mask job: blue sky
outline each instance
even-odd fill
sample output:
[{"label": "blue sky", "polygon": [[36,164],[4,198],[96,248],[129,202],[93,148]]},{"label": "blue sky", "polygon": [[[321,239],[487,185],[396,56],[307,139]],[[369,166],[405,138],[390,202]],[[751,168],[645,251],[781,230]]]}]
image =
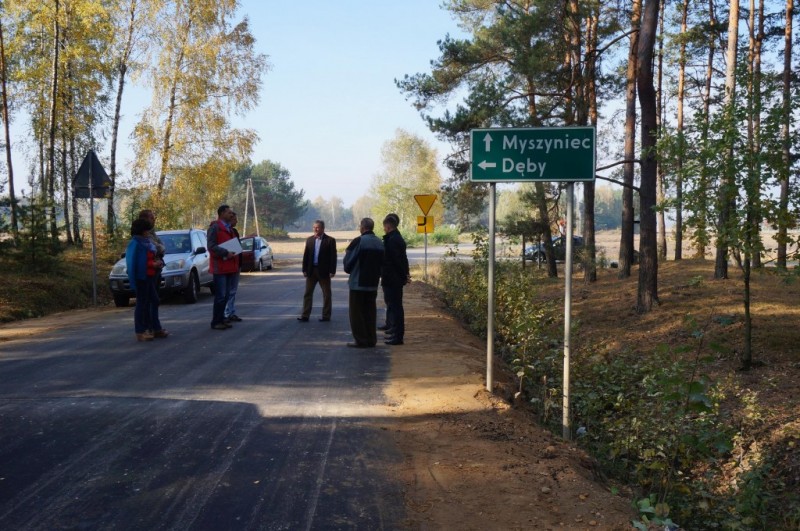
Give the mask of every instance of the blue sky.
[{"label": "blue sky", "polygon": [[374,175],[380,170],[380,153],[382,145],[393,137],[399,127],[423,137],[439,150],[440,160],[449,152],[449,147],[436,141],[416,111],[395,86],[394,78],[430,70],[430,61],[438,56],[437,40],[460,32],[449,13],[439,8],[439,0],[346,0],[342,1],[244,0],[241,12],[249,18],[259,51],[268,55],[272,69],[265,75],[261,103],[242,123],[258,131],[260,140],[252,157],[255,162],[267,159],[279,162],[290,171],[297,188],[304,189],[307,198],[339,196],[347,206],[367,191]]},{"label": "blue sky", "polygon": [[[234,120],[235,126],[255,129],[260,139],[252,156],[254,164],[267,159],[280,163],[289,170],[297,189],[302,189],[307,199],[340,197],[347,207],[368,191],[374,175],[380,171],[381,147],[401,128],[422,137],[438,150],[440,162],[449,152],[449,145],[438,142],[426,127],[419,114],[397,89],[394,80],[408,74],[430,71],[430,61],[439,56],[437,42],[448,34],[462,34],[450,14],[439,7],[439,0],[241,0],[240,17],[248,16],[258,52],[268,55],[271,68],[264,76],[260,104],[246,116]],[[151,98],[148,87],[128,83],[123,101],[118,164],[123,183],[130,178],[130,164],[133,158],[131,131]],[[18,191],[28,191],[27,180],[31,170],[28,118],[19,117],[13,125],[15,179]],[[110,139],[96,149],[102,161],[107,162],[110,155]]]}]

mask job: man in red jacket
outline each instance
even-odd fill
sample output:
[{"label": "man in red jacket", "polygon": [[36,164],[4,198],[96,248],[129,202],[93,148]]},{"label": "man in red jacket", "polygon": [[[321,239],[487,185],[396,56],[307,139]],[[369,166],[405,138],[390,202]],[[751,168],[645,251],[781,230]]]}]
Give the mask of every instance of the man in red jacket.
[{"label": "man in red jacket", "polygon": [[221,245],[235,237],[231,224],[233,212],[228,205],[223,204],[218,209],[218,219],[210,224],[207,234],[207,245],[211,256],[209,268],[214,277],[214,295],[213,314],[211,324],[211,329],[224,330],[232,326],[224,321],[224,311],[229,299],[234,277],[238,272],[238,261],[235,254]]}]

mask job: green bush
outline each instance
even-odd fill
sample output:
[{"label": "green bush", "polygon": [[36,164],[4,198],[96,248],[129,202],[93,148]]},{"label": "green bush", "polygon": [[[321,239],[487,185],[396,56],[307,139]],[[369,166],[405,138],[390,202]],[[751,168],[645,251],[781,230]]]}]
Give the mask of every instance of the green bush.
[{"label": "green bush", "polygon": [[[738,400],[755,412],[761,411],[754,396],[703,376],[706,360],[699,357],[704,334],[689,320],[690,338],[688,344],[677,347],[655,346],[646,355],[622,352],[608,357],[590,347],[573,353],[571,397],[571,415],[579,443],[597,459],[603,472],[629,484],[637,497],[640,514],[639,528],[676,521],[688,529],[763,529],[792,528],[800,521],[799,494],[786,495],[789,486],[777,484],[769,475],[776,456],[781,455],[779,447],[734,484],[726,474],[734,446],[741,447],[758,420],[756,412],[751,419],[731,419],[726,412],[739,409],[721,407],[727,401]],[[543,423],[559,434],[561,429],[563,346],[560,301],[548,301],[538,295],[542,283],[553,281],[534,268],[522,269],[519,263],[496,263],[496,349],[517,375],[518,395],[532,405]],[[447,305],[474,333],[486,338],[487,284],[486,237],[476,234],[473,261],[446,258],[432,278]]]}]

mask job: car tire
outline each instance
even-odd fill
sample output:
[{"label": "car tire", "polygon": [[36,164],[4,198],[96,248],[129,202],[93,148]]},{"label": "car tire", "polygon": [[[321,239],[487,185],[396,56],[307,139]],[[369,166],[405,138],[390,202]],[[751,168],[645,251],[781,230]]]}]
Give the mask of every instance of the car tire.
[{"label": "car tire", "polygon": [[114,302],[116,307],[129,307],[130,298],[128,295],[115,293],[113,296]]},{"label": "car tire", "polygon": [[263,261],[263,259],[259,259],[258,266],[258,270],[259,272],[263,272],[265,269]]},{"label": "car tire", "polygon": [[265,268],[268,270],[272,270],[273,268],[273,266],[274,256],[270,256],[269,263],[267,267]]},{"label": "car tire", "polygon": [[200,286],[198,277],[197,272],[193,270],[190,274],[189,284],[183,292],[184,302],[188,304],[193,304],[197,302],[199,296]]}]

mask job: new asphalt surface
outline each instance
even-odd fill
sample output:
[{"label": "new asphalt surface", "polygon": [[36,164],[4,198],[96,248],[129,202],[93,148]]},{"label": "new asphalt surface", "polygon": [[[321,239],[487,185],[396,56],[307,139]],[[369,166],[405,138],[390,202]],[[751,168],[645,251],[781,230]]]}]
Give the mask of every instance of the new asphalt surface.
[{"label": "new asphalt surface", "polygon": [[39,334],[0,343],[0,530],[100,529],[266,529],[391,529],[403,526],[403,487],[388,471],[402,458],[389,436],[366,421],[385,412],[382,389],[389,371],[389,348],[349,349],[346,276],[340,271],[333,281],[333,321],[318,322],[322,294],[317,289],[311,321],[297,322],[304,282],[297,265],[280,270],[242,275],[236,311],[244,320],[225,332],[210,329],[212,296],[204,289],[198,304],[186,305],[177,298],[161,304],[161,320],[171,337],[138,343],[134,337],[132,308],[98,311],[88,319]]}]

